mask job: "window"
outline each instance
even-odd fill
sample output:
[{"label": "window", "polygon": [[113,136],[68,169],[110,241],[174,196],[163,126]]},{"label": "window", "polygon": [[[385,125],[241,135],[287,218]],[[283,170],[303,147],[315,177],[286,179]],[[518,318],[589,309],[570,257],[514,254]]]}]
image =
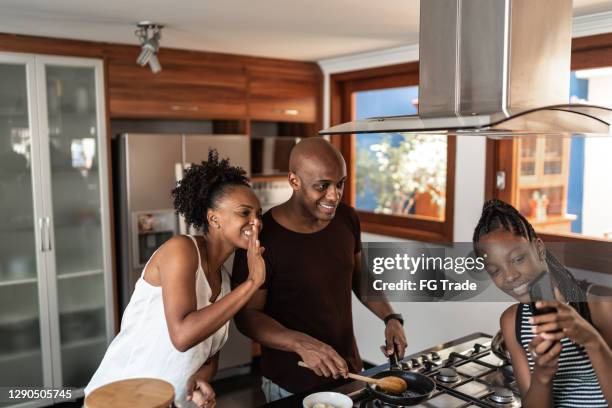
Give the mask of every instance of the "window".
[{"label": "window", "polygon": [[[356,157],[352,167],[356,185],[355,208],[362,211],[402,216],[418,215],[444,221],[446,187],[447,143],[445,136],[420,136],[408,137],[397,134],[361,134],[354,137]],[[354,92],[354,105],[355,119],[359,119],[380,116],[417,114],[418,86],[402,87]]]},{"label": "window", "polygon": [[[397,134],[361,134],[348,136],[335,136],[331,139],[341,150],[347,160],[349,180],[345,193],[345,201],[357,209],[364,231],[424,241],[452,242],[452,216],[455,142],[453,137],[428,135],[418,136],[405,136]],[[378,116],[412,115],[418,112],[418,62],[394,66],[332,75],[332,122],[337,123]]]},{"label": "window", "polygon": [[[608,272],[612,271],[612,213],[606,209],[612,200],[612,183],[608,180],[612,171],[612,162],[609,157],[612,150],[612,138],[569,138],[536,137],[530,138],[488,142],[487,197],[496,197],[511,203],[525,215],[545,241],[570,243],[563,255],[567,265],[585,269]],[[570,99],[572,103],[586,103],[612,107],[612,67],[606,67],[612,56],[612,36],[604,35],[575,39],[573,44],[570,89]],[[501,189],[494,185],[498,171],[506,174],[505,188]]]}]

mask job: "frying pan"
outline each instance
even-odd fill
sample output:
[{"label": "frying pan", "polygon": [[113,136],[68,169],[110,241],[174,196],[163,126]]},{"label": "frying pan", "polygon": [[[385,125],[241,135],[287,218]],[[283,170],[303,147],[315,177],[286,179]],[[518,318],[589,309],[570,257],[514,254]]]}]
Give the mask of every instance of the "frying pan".
[{"label": "frying pan", "polygon": [[430,398],[435,388],[435,384],[433,380],[420,373],[409,371],[405,371],[401,370],[401,366],[398,361],[398,354],[394,344],[394,351],[389,357],[389,364],[391,369],[375,374],[372,378],[381,378],[389,376],[395,376],[403,379],[407,385],[407,389],[403,394],[399,395],[385,392],[377,388],[376,385],[368,384],[366,386],[370,393],[383,402],[396,405],[403,406],[415,405]]},{"label": "frying pan", "polygon": [[506,364],[510,364],[511,362],[510,356],[509,352],[505,346],[505,343],[502,334],[501,330],[497,332],[497,333],[492,340],[491,345],[491,351]]},{"label": "frying pan", "polygon": [[368,384],[366,386],[370,393],[383,402],[396,405],[403,406],[415,405],[430,398],[435,388],[434,381],[422,374],[410,371],[392,370],[388,370],[380,372],[373,376],[373,378],[381,378],[389,376],[395,376],[403,379],[407,385],[407,391],[400,395],[391,394],[378,389],[376,385]]}]

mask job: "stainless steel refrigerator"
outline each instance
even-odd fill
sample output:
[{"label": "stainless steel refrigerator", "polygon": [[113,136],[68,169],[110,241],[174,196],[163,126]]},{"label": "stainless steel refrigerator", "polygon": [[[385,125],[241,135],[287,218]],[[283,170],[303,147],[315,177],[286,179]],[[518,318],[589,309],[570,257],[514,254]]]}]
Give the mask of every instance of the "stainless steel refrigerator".
[{"label": "stainless steel refrigerator", "polygon": [[[231,164],[244,168],[248,173],[250,166],[249,136],[245,135],[156,134],[126,133],[120,135],[116,141],[115,149],[117,164],[115,174],[116,213],[118,217],[116,224],[117,251],[119,275],[118,280],[121,311],[127,306],[136,282],[139,278],[147,261],[158,247],[175,234],[193,232],[187,230],[181,217],[177,217],[172,204],[171,191],[182,176],[183,172],[189,165],[207,160],[210,147],[216,149],[221,157],[228,157]],[[237,366],[250,362],[251,354],[251,343],[232,326],[228,343],[221,354],[220,369]],[[232,258],[224,265],[231,271]]]}]

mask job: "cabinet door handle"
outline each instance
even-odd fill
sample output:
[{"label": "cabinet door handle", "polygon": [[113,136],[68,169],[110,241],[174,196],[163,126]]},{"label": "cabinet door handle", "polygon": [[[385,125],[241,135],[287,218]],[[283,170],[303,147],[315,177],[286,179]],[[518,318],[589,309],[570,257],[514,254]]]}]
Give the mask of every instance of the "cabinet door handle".
[{"label": "cabinet door handle", "polygon": [[47,242],[47,250],[50,251],[52,250],[51,236],[50,223],[50,217],[46,217],[45,222],[46,220],[46,224]]},{"label": "cabinet door handle", "polygon": [[45,244],[44,239],[45,241],[45,236],[43,228],[43,218],[39,218],[38,220],[40,237],[41,248],[40,246],[41,252],[45,252]]},{"label": "cabinet door handle", "polygon": [[174,111],[189,111],[194,112],[199,110],[199,106],[194,106],[176,105],[171,105],[171,109]]},{"label": "cabinet door handle", "polygon": [[292,108],[288,108],[286,109],[272,109],[272,112],[291,116],[295,116],[299,115],[300,111],[297,109]]}]

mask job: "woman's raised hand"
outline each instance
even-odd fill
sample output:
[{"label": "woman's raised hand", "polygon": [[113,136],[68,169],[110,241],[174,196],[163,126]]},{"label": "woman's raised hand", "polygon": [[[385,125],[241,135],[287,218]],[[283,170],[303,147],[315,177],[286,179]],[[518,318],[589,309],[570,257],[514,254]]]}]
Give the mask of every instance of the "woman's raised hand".
[{"label": "woman's raised hand", "polygon": [[249,237],[249,243],[247,251],[247,260],[249,272],[249,276],[248,279],[253,281],[257,287],[261,286],[265,280],[266,271],[265,262],[262,256],[265,248],[261,246],[258,238],[261,225],[261,221],[257,219],[252,224],[251,233]]}]

